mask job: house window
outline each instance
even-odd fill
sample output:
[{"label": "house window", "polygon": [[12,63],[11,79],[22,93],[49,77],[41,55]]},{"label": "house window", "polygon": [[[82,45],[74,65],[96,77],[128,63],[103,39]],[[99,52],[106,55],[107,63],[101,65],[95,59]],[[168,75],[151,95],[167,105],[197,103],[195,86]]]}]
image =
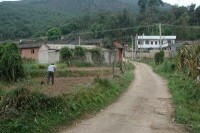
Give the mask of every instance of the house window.
[{"label": "house window", "polygon": [[33,48],[31,51],[31,52],[33,55],[35,51],[34,50]]},{"label": "house window", "polygon": [[157,41],[155,41],[155,45],[157,45]]},{"label": "house window", "polygon": [[151,41],[151,45],[153,45],[153,41]]},{"label": "house window", "polygon": [[146,44],[149,44],[149,41],[145,41]]},{"label": "house window", "polygon": [[172,41],[170,40],[168,40],[168,43],[172,43]]}]

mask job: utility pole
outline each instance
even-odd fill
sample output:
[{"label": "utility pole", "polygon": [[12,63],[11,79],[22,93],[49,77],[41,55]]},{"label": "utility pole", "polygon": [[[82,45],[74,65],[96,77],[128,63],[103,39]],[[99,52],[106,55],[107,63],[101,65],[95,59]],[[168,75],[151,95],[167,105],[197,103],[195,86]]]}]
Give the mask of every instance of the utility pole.
[{"label": "utility pole", "polygon": [[135,41],[135,59],[137,59],[137,50],[136,52],[137,48],[137,44],[138,34],[136,34]]},{"label": "utility pole", "polygon": [[143,58],[143,54],[144,42],[144,32],[142,35],[142,60]]},{"label": "utility pole", "polygon": [[79,46],[81,42],[80,41],[80,35],[79,38]]},{"label": "utility pole", "polygon": [[140,37],[140,41],[138,41],[138,44],[139,42],[138,47],[140,44],[140,61],[142,56],[141,55],[141,50],[142,46],[141,45],[142,45],[141,38],[141,34]]},{"label": "utility pole", "polygon": [[134,59],[133,52],[133,35],[131,35],[132,41],[132,61]]},{"label": "utility pole", "polygon": [[160,48],[162,51],[162,37],[161,39],[162,34],[162,30],[161,23],[159,23],[159,27],[160,39]]}]

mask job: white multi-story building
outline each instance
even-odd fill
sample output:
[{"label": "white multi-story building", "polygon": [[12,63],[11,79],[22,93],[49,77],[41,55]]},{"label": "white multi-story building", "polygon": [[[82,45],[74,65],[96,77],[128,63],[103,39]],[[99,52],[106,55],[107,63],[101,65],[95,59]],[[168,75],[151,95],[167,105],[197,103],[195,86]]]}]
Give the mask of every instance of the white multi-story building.
[{"label": "white multi-story building", "polygon": [[[137,48],[139,49],[143,48],[141,49],[156,49],[165,48],[169,46],[171,44],[175,44],[176,36],[160,36],[162,37],[158,36],[147,36],[143,35],[141,36],[136,36],[136,40]],[[161,39],[161,43],[160,45],[160,41]]]}]

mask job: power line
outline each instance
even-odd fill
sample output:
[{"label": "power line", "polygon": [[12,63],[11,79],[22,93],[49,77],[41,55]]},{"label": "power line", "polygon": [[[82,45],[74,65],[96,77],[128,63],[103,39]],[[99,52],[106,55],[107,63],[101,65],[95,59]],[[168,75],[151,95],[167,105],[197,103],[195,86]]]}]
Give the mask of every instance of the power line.
[{"label": "power line", "polygon": [[[140,28],[151,27],[157,26],[155,25],[150,25],[148,26],[143,26],[129,27],[125,28],[111,29],[107,30],[95,31],[96,32],[107,32],[116,31],[127,30]],[[83,32],[72,34],[68,34],[71,35],[81,35],[93,33],[94,32],[89,31],[91,32]]]},{"label": "power line", "polygon": [[166,26],[171,27],[180,27],[181,28],[186,27],[193,28],[200,29],[200,26],[188,26],[190,25],[187,26],[175,25],[164,24],[161,26],[165,27],[163,26],[168,27]]},{"label": "power line", "polygon": [[[63,35],[51,36],[52,37],[59,37],[63,36],[64,37],[75,36],[86,35],[91,34],[95,32],[96,33],[103,33],[115,31],[124,31],[134,29],[145,28],[152,27],[156,27],[159,25],[157,24],[153,24],[155,25],[141,26],[129,27],[123,28],[109,29],[105,30],[101,30],[92,32],[93,31],[83,32],[75,33],[71,34],[71,33],[67,35]],[[186,26],[174,25],[166,24],[162,24],[163,27],[181,27],[179,28],[187,27],[191,28],[200,29],[200,27],[198,26]],[[46,38],[44,37],[48,38],[50,36],[42,36],[42,37]],[[125,38],[125,37],[119,37],[121,38]],[[127,37],[126,38],[130,38],[131,37]]]},{"label": "power line", "polygon": [[[115,31],[119,31],[128,30],[142,28],[151,27],[158,26],[155,24],[153,25],[145,26],[141,26],[129,27],[123,28],[111,29],[105,30],[95,31],[96,34],[97,33],[103,33]],[[72,36],[87,35],[93,33],[94,33],[94,32],[88,31],[90,32],[83,32],[75,33],[71,34],[71,33],[67,35],[63,35],[51,36],[52,37],[61,37],[59,36],[67,37]],[[49,37],[47,36],[41,36],[44,37]]]}]

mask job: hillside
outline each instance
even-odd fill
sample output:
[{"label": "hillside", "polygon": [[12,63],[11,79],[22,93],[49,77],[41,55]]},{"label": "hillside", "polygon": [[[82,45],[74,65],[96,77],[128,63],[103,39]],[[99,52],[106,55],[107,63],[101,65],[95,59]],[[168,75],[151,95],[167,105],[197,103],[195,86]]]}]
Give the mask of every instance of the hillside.
[{"label": "hillside", "polygon": [[[83,0],[25,0],[21,2],[23,3],[30,4],[35,7],[40,8],[50,9],[55,11],[57,12],[68,13],[72,14],[76,16],[81,14],[85,11],[120,11],[124,9],[125,8],[127,8],[133,11],[137,11],[138,9],[137,3],[136,5],[134,5],[127,3],[122,2],[124,1],[118,0],[84,0],[84,3]],[[135,6],[136,8],[131,8]],[[134,0],[136,1],[138,0]]]},{"label": "hillside", "polygon": [[23,1],[4,2],[0,2],[0,10],[1,8],[0,15],[0,40],[11,39],[22,38],[26,38],[34,36],[38,31],[46,31],[51,28],[61,26],[68,22],[69,19],[73,18],[80,17],[89,13],[105,12],[109,11],[114,13],[121,12],[126,8],[128,12],[134,13],[138,13],[139,9],[138,3],[137,5],[138,0],[83,0],[69,0],[21,0]]}]

